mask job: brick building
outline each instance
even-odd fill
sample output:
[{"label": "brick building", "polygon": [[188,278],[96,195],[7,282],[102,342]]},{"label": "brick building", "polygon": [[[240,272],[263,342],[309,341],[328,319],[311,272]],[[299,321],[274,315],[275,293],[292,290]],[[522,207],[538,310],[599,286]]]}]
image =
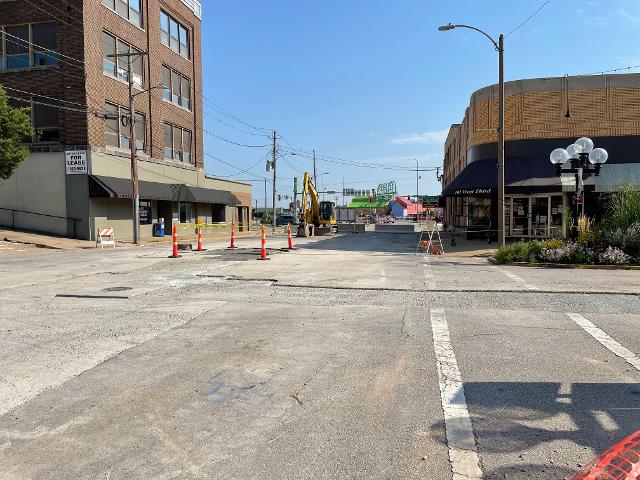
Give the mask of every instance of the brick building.
[{"label": "brick building", "polygon": [[[116,54],[141,52],[130,57],[134,97],[136,145],[138,150],[141,231],[142,237],[151,236],[153,223],[229,222],[233,220],[247,224],[250,217],[251,185],[208,176],[204,171],[201,28],[201,3],[197,0],[6,0],[0,3],[0,81],[15,106],[30,106],[35,135],[25,140],[32,152],[13,177],[0,185],[0,225],[91,239],[99,227],[114,227],[118,239],[132,238],[128,59]],[[70,151],[79,152],[81,168],[74,168]]]},{"label": "brick building", "polygon": [[[629,183],[640,185],[640,157],[636,154],[640,149],[640,74],[615,75],[532,79],[507,82],[505,102],[505,185],[506,235],[510,237],[540,238],[565,235],[567,225],[567,212],[576,212],[575,178],[569,174],[558,177],[555,168],[549,161],[549,154],[556,148],[565,148],[583,135],[592,138],[597,146],[609,151],[609,160],[598,177],[591,176],[585,180],[585,208],[588,216],[602,216],[601,197]],[[498,91],[496,84],[474,92],[461,124],[452,125],[445,143],[443,194],[446,199],[445,217],[448,224],[469,231],[497,230],[497,147]]]}]

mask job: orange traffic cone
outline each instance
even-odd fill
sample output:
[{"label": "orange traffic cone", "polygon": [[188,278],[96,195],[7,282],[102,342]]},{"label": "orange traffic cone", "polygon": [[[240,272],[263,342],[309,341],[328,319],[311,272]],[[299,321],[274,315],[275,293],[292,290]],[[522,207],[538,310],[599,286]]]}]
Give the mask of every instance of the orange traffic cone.
[{"label": "orange traffic cone", "polygon": [[205,251],[207,250],[203,248],[202,239],[202,225],[200,222],[197,227],[198,236],[197,237],[197,251]]},{"label": "orange traffic cone", "polygon": [[235,245],[235,225],[236,224],[232,223],[231,229],[231,233],[230,246],[229,245],[228,249],[235,249],[239,248]]},{"label": "orange traffic cone", "polygon": [[172,244],[173,242],[172,255],[168,257],[170,258],[179,258],[181,257],[178,252],[178,238],[177,227],[174,223],[172,231]]},{"label": "orange traffic cone", "polygon": [[292,251],[297,249],[293,247],[292,238],[291,224],[289,223],[287,228],[288,246],[287,248],[283,248],[282,251]]},{"label": "orange traffic cone", "polygon": [[267,257],[266,246],[266,232],[263,225],[261,225],[261,254],[258,260],[266,261],[264,260],[269,260],[271,259]]}]

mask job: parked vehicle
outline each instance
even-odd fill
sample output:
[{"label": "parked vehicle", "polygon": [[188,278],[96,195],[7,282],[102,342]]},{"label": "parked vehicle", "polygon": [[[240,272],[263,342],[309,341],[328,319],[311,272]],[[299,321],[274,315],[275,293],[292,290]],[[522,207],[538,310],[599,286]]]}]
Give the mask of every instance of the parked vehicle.
[{"label": "parked vehicle", "polygon": [[289,224],[293,225],[297,225],[299,224],[299,220],[297,216],[293,215],[281,215],[276,218],[276,226],[285,226]]}]

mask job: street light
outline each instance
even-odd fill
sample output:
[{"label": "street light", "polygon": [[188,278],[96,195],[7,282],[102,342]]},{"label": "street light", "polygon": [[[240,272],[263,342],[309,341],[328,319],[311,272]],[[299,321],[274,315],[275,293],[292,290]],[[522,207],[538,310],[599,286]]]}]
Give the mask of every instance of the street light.
[{"label": "street light", "polygon": [[449,24],[438,27],[438,31],[449,31],[458,28],[465,28],[473,30],[483,35],[491,41],[499,55],[499,110],[498,133],[498,246],[504,246],[506,241],[505,232],[505,209],[504,192],[505,188],[504,181],[505,140],[504,135],[505,113],[504,55],[504,35],[500,34],[499,38],[497,42],[487,33],[475,27],[461,24]]},{"label": "street light", "polygon": [[[608,161],[608,152],[602,148],[594,148],[594,143],[590,138],[582,137],[573,144],[569,145],[566,149],[560,148],[553,150],[550,155],[550,162],[556,166],[556,172],[559,177],[564,173],[570,173],[575,174],[576,184],[576,194],[579,198],[584,192],[584,175],[589,176],[592,174],[596,176],[600,176],[602,165]],[[582,204],[582,212],[584,215],[584,198]],[[570,166],[565,168],[564,165],[569,162]]]},{"label": "street light", "polygon": [[[317,175],[317,177],[321,177],[325,175],[330,175],[330,172],[325,172]],[[322,192],[322,198],[324,201],[325,196],[324,187],[323,185]],[[317,183],[315,186],[317,191],[319,189],[319,180],[317,180],[318,185]]]}]

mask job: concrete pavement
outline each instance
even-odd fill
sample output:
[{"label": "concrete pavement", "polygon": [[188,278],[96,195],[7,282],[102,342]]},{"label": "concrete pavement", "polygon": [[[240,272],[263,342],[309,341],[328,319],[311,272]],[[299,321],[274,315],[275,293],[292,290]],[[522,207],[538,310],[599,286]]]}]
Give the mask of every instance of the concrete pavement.
[{"label": "concrete pavement", "polygon": [[[640,426],[640,371],[574,321],[569,314],[581,314],[637,358],[640,317],[640,272],[575,271],[495,267],[480,258],[429,257],[416,253],[417,235],[365,234],[296,240],[299,251],[278,254],[286,239],[270,239],[272,261],[257,263],[254,239],[239,239],[240,251],[230,253],[223,242],[208,243],[209,251],[169,261],[166,246],[99,252],[6,253],[0,260],[4,272],[0,310],[0,479],[292,478],[428,478],[450,480],[460,464],[450,448],[463,439],[476,451],[483,479],[564,478],[593,456]],[[462,388],[471,431],[453,434],[448,408],[458,412]],[[461,381],[453,398],[443,396],[442,375],[454,360]],[[450,357],[433,334],[434,313],[445,320]]]}]

